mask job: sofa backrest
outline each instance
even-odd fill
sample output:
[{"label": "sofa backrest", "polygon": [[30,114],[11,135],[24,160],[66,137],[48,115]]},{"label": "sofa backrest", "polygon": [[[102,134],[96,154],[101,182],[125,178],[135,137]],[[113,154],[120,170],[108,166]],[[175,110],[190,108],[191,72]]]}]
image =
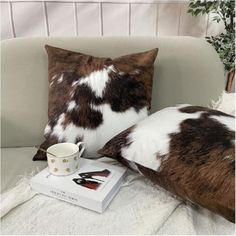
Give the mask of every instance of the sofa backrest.
[{"label": "sofa backrest", "polygon": [[43,131],[47,121],[48,86],[47,73],[47,56],[43,46],[47,44],[96,56],[102,56],[115,57],[131,53],[148,50],[157,47],[160,49],[155,64],[155,70],[153,87],[152,108],[152,113],[164,107],[180,103],[185,103],[208,106],[212,99],[216,99],[224,88],[224,75],[223,66],[215,50],[203,39],[198,39],[190,37],[171,37],[167,38],[151,37],[127,37],[71,38],[48,38],[20,38],[3,41],[1,43],[1,50],[2,57],[1,66],[2,90],[1,94],[2,124],[1,128],[2,138],[2,147],[23,146],[30,146],[38,144],[43,140]]}]

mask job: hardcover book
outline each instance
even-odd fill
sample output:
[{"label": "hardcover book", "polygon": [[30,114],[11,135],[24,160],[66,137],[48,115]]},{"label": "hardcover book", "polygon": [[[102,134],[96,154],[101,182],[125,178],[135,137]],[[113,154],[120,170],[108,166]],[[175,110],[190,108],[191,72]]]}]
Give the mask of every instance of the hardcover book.
[{"label": "hardcover book", "polygon": [[32,178],[30,182],[31,188],[36,191],[43,194],[63,200],[89,209],[97,212],[102,213],[106,208],[119,190],[122,184],[125,175],[126,169],[123,167],[116,166],[96,161],[80,158],[79,163],[79,170],[74,173],[70,175],[64,176],[55,176],[51,174],[47,168],[46,168]]}]

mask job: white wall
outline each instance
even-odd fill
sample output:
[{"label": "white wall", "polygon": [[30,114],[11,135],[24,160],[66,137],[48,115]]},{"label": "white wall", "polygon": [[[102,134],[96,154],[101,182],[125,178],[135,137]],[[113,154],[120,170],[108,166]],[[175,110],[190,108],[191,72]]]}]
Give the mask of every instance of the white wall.
[{"label": "white wall", "polygon": [[210,19],[214,16],[208,15],[197,17],[193,17],[187,13],[188,1],[162,0],[108,0],[104,1],[100,0],[92,0],[88,1],[84,0],[59,0],[41,1],[35,0],[31,1],[25,0],[12,0],[10,1],[1,1],[1,39],[6,39],[16,37],[56,36],[110,36],[147,35],[170,36],[176,36],[181,35],[188,36],[203,37],[207,35],[213,35],[217,34],[223,30],[222,24],[211,23]]}]

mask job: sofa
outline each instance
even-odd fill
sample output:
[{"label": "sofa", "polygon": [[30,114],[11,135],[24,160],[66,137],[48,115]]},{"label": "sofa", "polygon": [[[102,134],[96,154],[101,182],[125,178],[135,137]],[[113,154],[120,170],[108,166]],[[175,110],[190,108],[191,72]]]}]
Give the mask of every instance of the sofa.
[{"label": "sofa", "polygon": [[[43,131],[47,121],[48,86],[47,71],[47,56],[44,47],[47,44],[101,57],[105,56],[114,57],[125,54],[147,50],[152,48],[159,47],[159,51],[155,65],[152,98],[152,104],[151,111],[152,113],[168,106],[183,103],[209,106],[212,100],[216,100],[224,89],[224,69],[217,54],[211,45],[203,39],[188,37],[109,37],[89,38],[83,37],[61,38],[46,37],[42,38],[19,38],[7,40],[1,42],[2,57],[1,66],[1,77],[2,83],[1,102],[1,148],[1,191],[4,192],[8,189],[12,188],[22,176],[28,175],[34,171],[40,170],[46,166],[46,162],[41,161],[33,162],[32,158],[36,151],[32,146],[39,145],[43,140]],[[216,220],[213,215],[213,219],[216,225],[222,221],[225,223],[225,219]],[[202,232],[199,224],[197,233]],[[189,233],[187,230],[180,233]],[[223,230],[220,234],[224,234]]]}]

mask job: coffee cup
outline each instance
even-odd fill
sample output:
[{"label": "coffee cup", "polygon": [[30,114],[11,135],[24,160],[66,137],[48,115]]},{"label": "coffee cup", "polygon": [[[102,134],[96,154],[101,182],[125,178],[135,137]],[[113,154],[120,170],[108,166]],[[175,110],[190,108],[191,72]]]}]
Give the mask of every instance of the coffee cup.
[{"label": "coffee cup", "polygon": [[57,176],[64,176],[72,174],[79,169],[79,165],[78,161],[85,149],[84,144],[83,142],[78,142],[77,144],[69,143],[60,143],[50,146],[47,150],[47,158],[49,170],[50,173]]}]

